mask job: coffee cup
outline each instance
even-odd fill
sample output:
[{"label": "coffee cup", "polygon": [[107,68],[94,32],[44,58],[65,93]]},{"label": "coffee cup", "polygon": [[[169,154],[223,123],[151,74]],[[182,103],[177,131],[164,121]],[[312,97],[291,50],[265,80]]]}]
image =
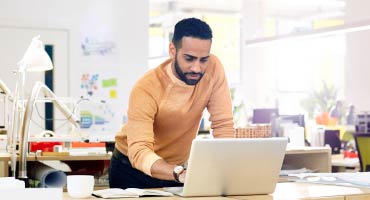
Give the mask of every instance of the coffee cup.
[{"label": "coffee cup", "polygon": [[77,198],[86,198],[90,196],[91,196],[92,193],[94,188],[94,176],[90,175],[71,175],[67,176],[67,190],[70,197]]}]

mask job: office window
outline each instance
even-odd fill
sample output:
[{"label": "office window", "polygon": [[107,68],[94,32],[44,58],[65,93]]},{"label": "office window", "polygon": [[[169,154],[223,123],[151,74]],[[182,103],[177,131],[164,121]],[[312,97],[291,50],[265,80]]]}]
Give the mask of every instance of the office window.
[{"label": "office window", "polygon": [[329,85],[333,85],[341,92],[343,91],[344,85],[345,58],[346,44],[346,39],[345,35],[332,35],[334,36],[329,36],[282,43],[273,47],[275,52],[276,85],[277,93],[279,100],[279,108],[284,113],[297,113],[297,111],[303,113],[300,103],[310,92],[319,90],[322,86],[324,82]]}]

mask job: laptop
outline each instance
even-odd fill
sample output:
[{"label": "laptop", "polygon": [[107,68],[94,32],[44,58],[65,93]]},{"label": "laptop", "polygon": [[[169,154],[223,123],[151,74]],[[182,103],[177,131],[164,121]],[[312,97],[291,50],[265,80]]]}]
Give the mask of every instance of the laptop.
[{"label": "laptop", "polygon": [[193,140],[185,179],[184,187],[170,187],[164,188],[164,190],[183,197],[198,196],[215,196],[238,195],[247,195],[270,194],[274,192],[276,184],[278,180],[286,149],[287,142],[287,138],[230,138],[226,139],[197,139]]}]

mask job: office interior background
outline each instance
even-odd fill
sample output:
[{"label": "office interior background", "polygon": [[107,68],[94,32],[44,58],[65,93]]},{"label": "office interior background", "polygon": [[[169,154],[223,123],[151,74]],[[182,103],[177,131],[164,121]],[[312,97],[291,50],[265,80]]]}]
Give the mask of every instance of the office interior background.
[{"label": "office interior background", "polygon": [[[186,17],[198,17],[209,23],[215,33],[211,51],[219,57],[224,65],[232,92],[235,106],[243,104],[243,117],[239,122],[242,126],[249,121],[253,108],[278,108],[280,114],[305,114],[306,119],[312,119],[325,110],[310,106],[310,95],[324,89],[335,96],[329,98],[325,109],[329,109],[339,99],[343,102],[345,111],[351,103],[358,112],[370,111],[370,97],[366,90],[370,82],[370,56],[367,55],[370,47],[370,18],[368,9],[370,1],[330,0],[206,0],[202,1],[188,0],[155,0],[145,1],[111,0],[102,1],[94,0],[63,1],[51,0],[0,0],[0,30],[1,78],[13,91],[15,86],[15,77],[12,72],[21,58],[33,36],[40,35],[44,43],[53,47],[53,62],[55,67],[53,74],[53,89],[57,96],[77,98],[83,97],[96,100],[95,104],[81,103],[80,107],[85,107],[91,113],[97,106],[105,117],[106,128],[93,128],[92,132],[98,134],[103,131],[115,134],[126,119],[125,113],[128,106],[128,99],[132,86],[139,77],[169,56],[167,51],[174,24],[179,20]],[[44,74],[27,72],[26,79],[26,93],[30,91],[35,80],[44,80]],[[36,116],[34,121],[43,120]],[[39,121],[42,130],[44,125]]]}]

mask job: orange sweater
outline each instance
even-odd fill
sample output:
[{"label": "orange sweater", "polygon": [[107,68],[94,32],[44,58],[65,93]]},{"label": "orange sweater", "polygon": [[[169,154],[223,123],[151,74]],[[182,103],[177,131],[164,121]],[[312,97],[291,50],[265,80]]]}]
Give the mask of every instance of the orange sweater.
[{"label": "orange sweater", "polygon": [[215,56],[211,55],[203,77],[200,82],[194,86],[187,85],[173,75],[171,67],[172,59],[167,60],[158,67],[147,72],[135,85],[130,96],[128,114],[128,121],[116,136],[116,147],[119,151],[128,156],[133,167],[138,169],[151,176],[150,168],[157,159],[162,159],[171,164],[182,164],[188,160],[192,140],[196,137],[203,111],[206,107],[210,115],[211,127],[214,137],[233,137],[233,124],[232,107],[229,89],[222,64]]}]

